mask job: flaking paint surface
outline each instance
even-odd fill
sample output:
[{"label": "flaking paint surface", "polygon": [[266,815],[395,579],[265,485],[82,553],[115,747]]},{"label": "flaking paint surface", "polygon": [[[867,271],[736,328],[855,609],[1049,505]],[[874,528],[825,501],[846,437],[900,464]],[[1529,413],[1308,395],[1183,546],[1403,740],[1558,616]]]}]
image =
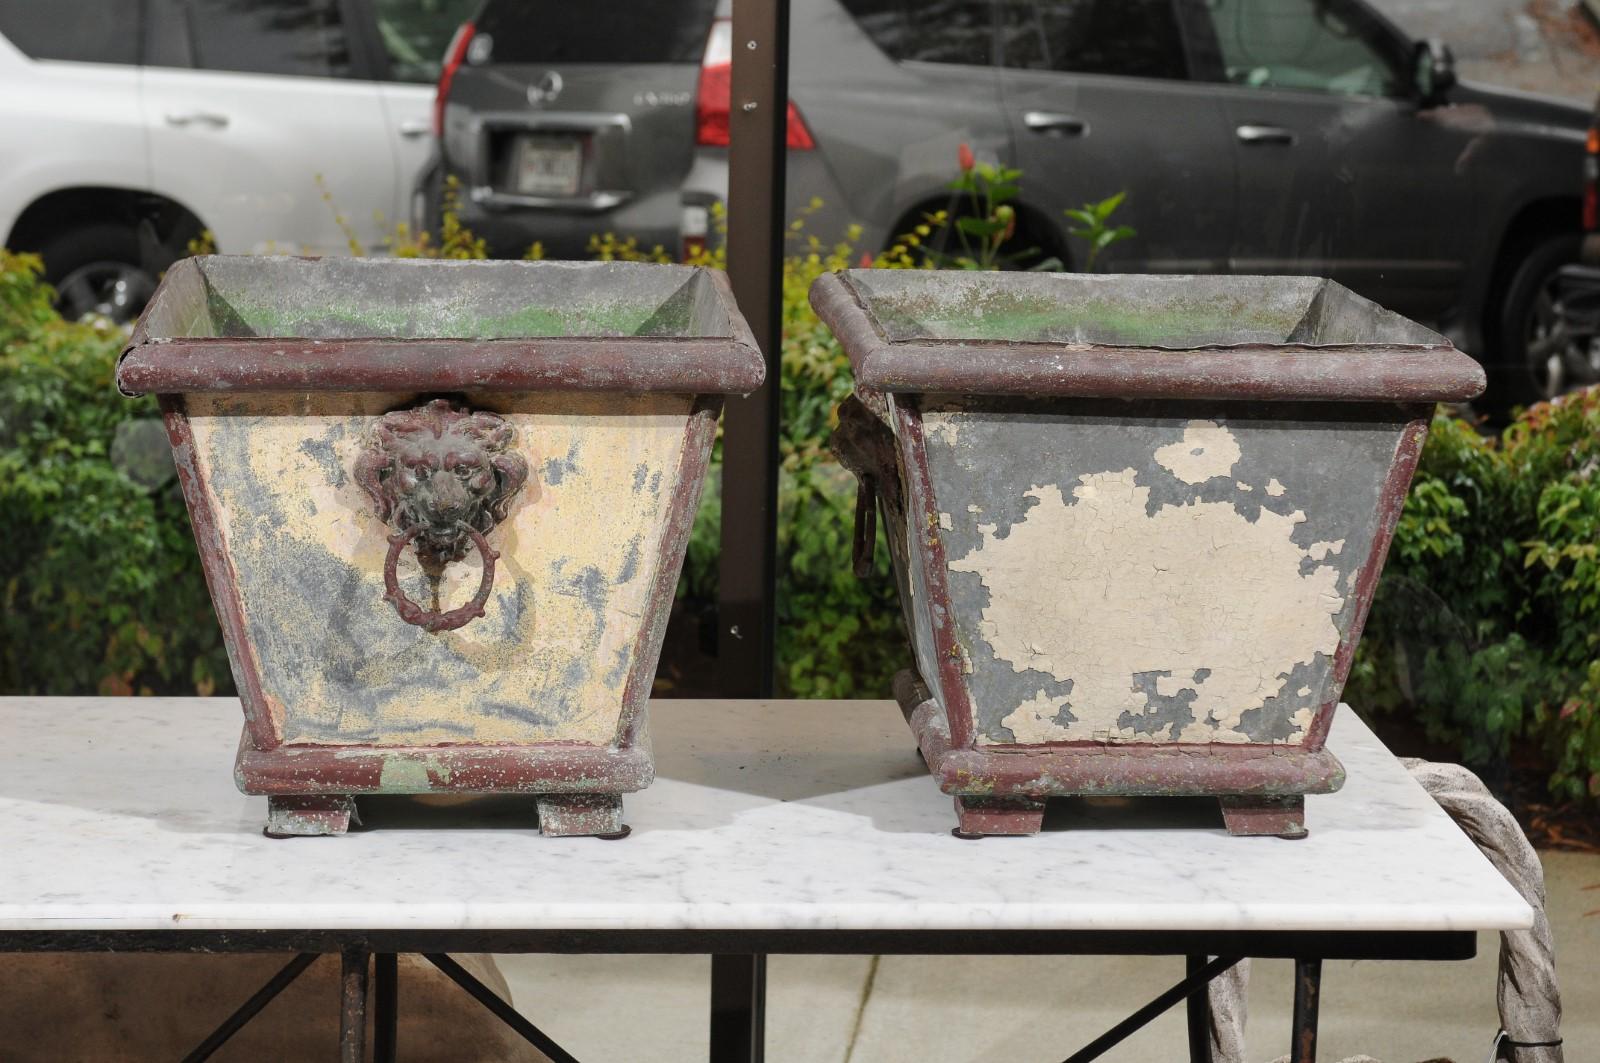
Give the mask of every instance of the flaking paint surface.
[{"label": "flaking paint surface", "polygon": [[1296,423],[1282,408],[1180,417],[1174,404],[1126,404],[1124,417],[1093,403],[966,400],[931,402],[924,414],[929,462],[947,557],[951,601],[968,670],[975,733],[980,744],[1081,742],[1302,742],[1316,710],[1336,697],[1331,663],[1354,615],[1353,577],[1372,546],[1379,489],[1400,437],[1400,418]]},{"label": "flaking paint surface", "polygon": [[[486,615],[454,631],[430,634],[403,622],[383,596],[382,570],[389,532],[350,473],[369,427],[383,412],[421,400],[412,395],[190,395],[189,404],[197,456],[239,585],[247,628],[260,660],[266,695],[283,706],[285,743],[410,745],[446,743],[529,744],[558,740],[607,745],[615,735],[634,645],[651,587],[690,410],[690,397],[546,393],[468,397],[469,405],[498,412],[517,430],[516,445],[532,471],[508,516],[487,538],[501,555]],[[482,570],[477,556],[447,567],[439,598],[446,609],[472,597]],[[402,587],[414,600],[428,603],[426,581],[409,551],[398,568]]]}]

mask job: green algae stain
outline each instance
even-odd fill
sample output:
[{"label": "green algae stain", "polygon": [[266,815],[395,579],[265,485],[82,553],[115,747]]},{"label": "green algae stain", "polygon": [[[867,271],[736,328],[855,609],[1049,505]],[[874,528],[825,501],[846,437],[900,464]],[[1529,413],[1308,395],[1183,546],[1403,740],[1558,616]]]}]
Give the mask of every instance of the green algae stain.
[{"label": "green algae stain", "polygon": [[432,758],[416,759],[390,756],[385,759],[380,774],[379,791],[384,793],[405,794],[430,792],[438,788],[431,780],[430,776],[438,777],[442,783],[448,782],[450,773],[447,768],[435,762]]}]

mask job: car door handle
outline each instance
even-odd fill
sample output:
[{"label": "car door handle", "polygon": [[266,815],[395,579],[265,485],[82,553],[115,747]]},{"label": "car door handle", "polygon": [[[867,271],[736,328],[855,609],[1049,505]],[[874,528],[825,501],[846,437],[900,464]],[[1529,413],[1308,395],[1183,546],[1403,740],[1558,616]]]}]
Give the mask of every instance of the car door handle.
[{"label": "car door handle", "polygon": [[1078,117],[1064,113],[1040,111],[1027,111],[1023,117],[1023,123],[1032,132],[1045,135],[1068,136],[1085,136],[1089,130],[1088,123]]},{"label": "car door handle", "polygon": [[1236,135],[1239,142],[1246,144],[1270,144],[1293,145],[1297,138],[1293,131],[1282,127],[1251,124],[1237,126]]},{"label": "car door handle", "polygon": [[407,120],[400,123],[398,129],[401,136],[408,139],[416,139],[430,134],[432,130],[431,124],[425,121],[417,120]]},{"label": "car door handle", "polygon": [[226,128],[230,122],[227,115],[211,112],[184,112],[165,114],[165,120],[168,125],[181,128],[195,125],[218,129]]}]

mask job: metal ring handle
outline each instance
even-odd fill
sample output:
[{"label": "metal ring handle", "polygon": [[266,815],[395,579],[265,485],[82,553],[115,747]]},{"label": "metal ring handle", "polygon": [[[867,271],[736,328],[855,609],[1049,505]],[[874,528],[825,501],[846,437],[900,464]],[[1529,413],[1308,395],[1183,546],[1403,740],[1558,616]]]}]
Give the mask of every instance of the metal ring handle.
[{"label": "metal ring handle", "polygon": [[401,553],[424,529],[417,526],[389,537],[390,545],[384,566],[385,600],[391,602],[402,620],[432,633],[457,629],[485,614],[485,606],[492,587],[498,553],[490,548],[483,534],[471,526],[462,524],[483,559],[483,568],[479,588],[470,602],[455,609],[443,612],[423,608],[406,596],[399,586],[397,566]]},{"label": "metal ring handle", "polygon": [[853,571],[856,577],[864,579],[872,575],[875,557],[877,504],[876,476],[864,474],[859,477],[853,533],[852,548]]}]

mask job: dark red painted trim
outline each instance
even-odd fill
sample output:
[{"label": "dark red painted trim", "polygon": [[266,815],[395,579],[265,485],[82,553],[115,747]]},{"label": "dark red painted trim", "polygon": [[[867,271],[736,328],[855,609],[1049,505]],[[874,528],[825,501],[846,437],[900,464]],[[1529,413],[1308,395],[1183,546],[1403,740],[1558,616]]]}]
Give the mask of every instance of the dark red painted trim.
[{"label": "dark red painted trim", "polygon": [[811,303],[849,355],[857,388],[892,392],[947,393],[1056,397],[1423,402],[1462,401],[1480,395],[1486,383],[1482,367],[1450,345],[1373,344],[1363,345],[1242,344],[1170,349],[1002,340],[888,341],[851,285],[838,273],[821,275],[811,288]]},{"label": "dark red painted trim", "polygon": [[1325,743],[1335,709],[1350,670],[1388,553],[1431,422],[1432,406],[1423,406],[1407,411],[1412,419],[1402,431],[1393,462],[1380,493],[1373,539],[1369,554],[1358,572],[1354,596],[1354,614],[1336,653],[1332,677],[1331,701],[1320,708],[1310,727],[1306,742],[1308,748],[1320,749]]},{"label": "dark red painted trim", "polygon": [[185,497],[196,543],[235,679],[238,683],[247,734],[258,749],[269,750],[281,743],[281,718],[274,712],[260,682],[259,669],[247,630],[234,572],[218,524],[205,489],[205,475],[197,461],[194,441],[183,396],[162,394],[160,402],[181,488]]},{"label": "dark red painted trim", "polygon": [[[408,747],[282,745],[268,752],[253,748],[247,731],[236,759],[235,780],[242,793],[285,795],[459,792],[486,793],[621,793],[642,790],[653,780],[654,770],[648,749],[622,749],[574,744]],[[417,766],[424,769],[427,786],[383,781],[384,767],[397,764],[408,766],[402,777],[415,779]]]},{"label": "dark red painted trim", "polygon": [[905,501],[908,536],[918,536],[921,549],[913,551],[912,563],[921,562],[927,601],[920,603],[930,622],[940,675],[940,692],[949,715],[952,740],[957,747],[968,747],[974,741],[971,703],[964,672],[966,657],[958,639],[946,581],[947,566],[927,457],[920,409],[909,408],[915,398],[908,397],[894,402],[898,438],[909,496]]},{"label": "dark red painted trim", "polygon": [[1158,796],[1283,795],[1336,792],[1344,783],[1345,771],[1331,752],[1301,746],[1201,744],[1159,747],[1144,743],[1109,744],[1086,748],[975,749],[952,740],[945,716],[920,682],[904,673],[896,677],[895,693],[931,772],[945,793],[991,797],[1106,796]]},{"label": "dark red painted trim", "polygon": [[686,427],[665,527],[658,542],[656,574],[633,651],[633,660],[624,690],[616,742],[619,748],[631,748],[651,693],[670,611],[674,600],[685,553],[699,507],[722,404],[721,396],[697,396]]},{"label": "dark red painted trim", "polygon": [[363,392],[600,390],[621,392],[748,393],[760,385],[765,369],[758,352],[732,339],[684,339],[649,337],[455,340],[370,338],[320,341],[303,339],[202,337],[137,343],[125,349],[117,369],[117,386],[127,395],[151,393],[355,391]]}]

